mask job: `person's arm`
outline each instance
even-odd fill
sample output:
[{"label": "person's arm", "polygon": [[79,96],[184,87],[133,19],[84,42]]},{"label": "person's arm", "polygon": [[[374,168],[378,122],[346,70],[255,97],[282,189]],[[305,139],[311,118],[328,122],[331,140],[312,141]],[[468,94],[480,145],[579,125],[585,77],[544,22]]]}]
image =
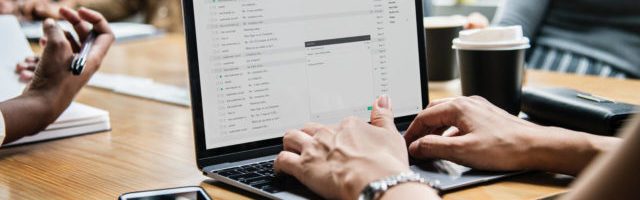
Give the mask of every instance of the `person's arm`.
[{"label": "person's arm", "polygon": [[622,133],[624,140],[621,146],[614,149],[609,153],[601,156],[590,166],[586,170],[572,186],[572,191],[562,199],[573,199],[577,200],[592,199],[640,199],[640,190],[637,189],[640,184],[640,155],[640,120],[640,116],[636,116],[634,120],[630,121]]},{"label": "person's arm", "polygon": [[620,143],[620,138],[598,136],[559,128],[539,126],[516,117],[493,105],[483,98],[479,97],[460,97],[456,98],[434,101],[416,117],[404,136],[411,156],[418,159],[440,158],[478,169],[495,170],[540,170],[575,175],[580,173],[598,154],[609,151]]},{"label": "person's arm", "polygon": [[552,172],[574,175],[578,175],[599,155],[610,152],[621,144],[621,138],[601,136],[554,127],[544,127],[539,133],[534,136],[529,144],[531,151],[531,158],[526,166],[533,169]]},{"label": "person's arm", "polygon": [[418,199],[431,200],[435,200],[442,199],[438,195],[436,190],[427,186],[423,184],[413,183],[405,183],[391,188],[380,197],[380,200],[387,200],[410,199]]},{"label": "person's arm", "polygon": [[521,25],[523,28],[523,32],[525,36],[532,40],[535,40],[536,34],[540,26],[543,21],[550,3],[550,0],[503,0],[501,4],[499,5],[493,20],[493,24],[499,26]]},{"label": "person's arm", "polygon": [[0,102],[0,111],[4,114],[6,135],[4,143],[12,142],[22,137],[34,134],[44,129],[51,123],[66,109],[80,89],[84,86],[93,73],[97,71],[103,58],[114,40],[113,34],[109,27],[107,22],[99,13],[86,9],[81,9],[77,12],[63,7],[59,13],[73,25],[81,40],[86,38],[92,26],[97,35],[93,46],[90,51],[86,66],[81,76],[73,76],[69,70],[70,64],[74,56],[74,48],[77,52],[77,45],[67,39],[62,29],[51,19],[47,19],[43,24],[43,30],[45,37],[42,43],[46,46],[35,70],[34,78],[30,81],[22,95],[4,102]]}]

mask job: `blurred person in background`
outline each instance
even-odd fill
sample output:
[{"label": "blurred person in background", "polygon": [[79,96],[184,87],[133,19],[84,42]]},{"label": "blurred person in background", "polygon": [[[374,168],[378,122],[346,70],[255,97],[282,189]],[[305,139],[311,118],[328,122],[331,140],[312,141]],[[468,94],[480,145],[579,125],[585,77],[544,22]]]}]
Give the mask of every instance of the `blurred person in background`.
[{"label": "blurred person in background", "polygon": [[[504,0],[499,6],[495,17],[493,21],[494,25],[501,26],[522,25],[525,36],[531,38],[533,47],[527,54],[527,62],[529,68],[542,70],[620,78],[640,78],[640,35],[640,7],[637,0],[612,0],[608,1],[586,0],[565,1],[559,0],[538,0],[534,1],[522,0]],[[478,24],[481,29],[489,24]],[[476,14],[475,18],[485,18]]]},{"label": "blurred person in background", "polygon": [[102,14],[108,21],[129,21],[137,17],[141,17],[144,23],[152,24],[158,28],[171,32],[178,32],[182,31],[182,20],[180,0],[61,0],[57,1],[47,0],[0,0],[0,14],[13,14],[20,17],[25,20],[41,20],[45,18],[62,19],[58,11],[61,7],[66,7],[75,8],[84,7],[95,10]]}]

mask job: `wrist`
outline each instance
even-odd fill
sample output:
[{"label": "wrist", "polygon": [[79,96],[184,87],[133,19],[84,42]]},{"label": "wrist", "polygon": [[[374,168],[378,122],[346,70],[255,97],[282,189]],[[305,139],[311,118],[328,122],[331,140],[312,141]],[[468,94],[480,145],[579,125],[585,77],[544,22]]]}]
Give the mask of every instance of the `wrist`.
[{"label": "wrist", "polygon": [[28,99],[34,106],[38,107],[41,112],[42,116],[47,119],[51,119],[50,121],[54,120],[63,112],[70,102],[65,104],[65,100],[61,96],[59,93],[51,90],[27,90],[18,98]]},{"label": "wrist", "polygon": [[386,192],[379,198],[380,200],[393,199],[440,199],[436,190],[429,186],[425,184],[409,182],[410,183],[404,183],[391,188]]},{"label": "wrist", "polygon": [[607,146],[600,142],[602,136],[598,136],[580,132],[573,131],[556,127],[544,127],[535,137],[532,141],[533,146],[531,160],[530,169],[540,170],[571,175],[576,175],[582,171],[596,155],[604,150],[603,146]]},{"label": "wrist", "polygon": [[390,176],[385,177],[381,179],[376,180],[366,185],[363,190],[359,193],[358,198],[360,200],[364,200],[383,199],[384,195],[388,199],[399,199],[399,194],[407,192],[410,194],[415,195],[416,192],[420,191],[424,191],[428,192],[435,193],[430,186],[435,183],[424,179],[418,174],[414,172],[410,171]]},{"label": "wrist", "polygon": [[[362,164],[358,166],[363,166],[356,170],[350,170],[353,174],[348,175],[344,177],[351,177],[351,180],[345,179],[346,186],[348,197],[344,199],[350,199],[357,198],[366,186],[375,181],[377,181],[388,177],[397,175],[403,173],[412,173],[408,165],[404,164],[401,162],[391,162],[392,158],[388,159],[380,159],[388,162],[382,163],[376,163]],[[398,163],[396,164],[390,164],[392,163]],[[361,170],[366,169],[368,170]]]}]

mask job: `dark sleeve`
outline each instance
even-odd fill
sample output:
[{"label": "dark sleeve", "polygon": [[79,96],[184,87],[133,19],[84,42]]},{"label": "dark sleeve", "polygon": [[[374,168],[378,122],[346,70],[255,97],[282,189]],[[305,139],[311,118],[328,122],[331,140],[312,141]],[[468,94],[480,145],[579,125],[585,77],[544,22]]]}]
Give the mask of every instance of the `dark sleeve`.
[{"label": "dark sleeve", "polygon": [[503,0],[497,9],[496,14],[493,20],[493,24],[499,26],[522,25],[525,36],[533,40],[534,40],[539,27],[544,19],[550,0]]}]

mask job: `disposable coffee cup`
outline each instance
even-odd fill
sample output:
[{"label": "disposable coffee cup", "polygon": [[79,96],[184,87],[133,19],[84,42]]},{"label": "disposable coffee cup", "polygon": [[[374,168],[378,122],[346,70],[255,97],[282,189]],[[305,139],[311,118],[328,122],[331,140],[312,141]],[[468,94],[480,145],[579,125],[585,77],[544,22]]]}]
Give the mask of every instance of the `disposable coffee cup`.
[{"label": "disposable coffee cup", "polygon": [[461,71],[461,81],[462,95],[467,96],[477,95],[483,97],[495,105],[514,115],[519,115],[524,68],[525,51],[530,47],[528,38],[524,37],[521,26],[511,26],[509,27],[494,27],[476,30],[465,30],[460,32],[458,38],[454,39],[452,48],[456,50],[458,63]]},{"label": "disposable coffee cup", "polygon": [[453,39],[457,37],[459,32],[463,29],[466,19],[462,16],[438,16],[434,17],[425,17],[423,21],[425,30],[427,67],[427,74],[430,82],[443,82],[453,80],[459,78],[459,70],[456,62],[455,51],[451,48]]}]

